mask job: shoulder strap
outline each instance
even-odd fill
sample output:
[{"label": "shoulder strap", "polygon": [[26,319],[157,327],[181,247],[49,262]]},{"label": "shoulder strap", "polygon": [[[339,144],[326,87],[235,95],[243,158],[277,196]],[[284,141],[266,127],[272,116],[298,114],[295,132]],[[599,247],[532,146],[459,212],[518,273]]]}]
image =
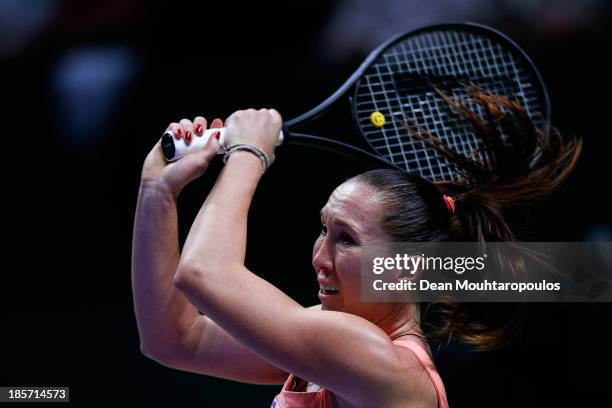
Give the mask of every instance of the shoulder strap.
[{"label": "shoulder strap", "polygon": [[393,343],[410,350],[416,357],[428,375],[434,386],[438,399],[438,404],[439,408],[448,408],[448,403],[443,382],[432,360],[429,355],[423,347],[417,343],[404,340],[394,340]]}]

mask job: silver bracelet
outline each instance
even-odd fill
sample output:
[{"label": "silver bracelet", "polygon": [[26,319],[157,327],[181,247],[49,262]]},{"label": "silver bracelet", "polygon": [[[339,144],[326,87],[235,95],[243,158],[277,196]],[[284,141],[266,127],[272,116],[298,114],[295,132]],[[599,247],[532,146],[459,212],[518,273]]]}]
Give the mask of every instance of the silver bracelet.
[{"label": "silver bracelet", "polygon": [[223,158],[223,162],[226,163],[231,153],[240,150],[244,150],[249,151],[259,157],[262,163],[262,174],[265,173],[269,166],[269,157],[264,151],[257,147],[252,145],[246,144],[235,144],[225,149],[225,153]]}]

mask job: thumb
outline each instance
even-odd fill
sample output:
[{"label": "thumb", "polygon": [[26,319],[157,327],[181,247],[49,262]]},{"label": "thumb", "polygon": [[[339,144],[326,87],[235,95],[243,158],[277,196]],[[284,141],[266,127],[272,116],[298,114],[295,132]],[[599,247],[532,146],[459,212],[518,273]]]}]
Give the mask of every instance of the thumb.
[{"label": "thumb", "polygon": [[220,144],[213,134],[202,148],[187,155],[172,164],[176,166],[176,171],[184,181],[186,183],[202,175],[210,163],[214,158],[220,149]]},{"label": "thumb", "polygon": [[220,131],[216,130],[218,131],[216,131],[212,133],[210,138],[207,142],[206,150],[208,150],[209,144],[210,146],[211,151],[212,149],[213,154],[216,154],[223,150],[219,141],[220,139]]}]

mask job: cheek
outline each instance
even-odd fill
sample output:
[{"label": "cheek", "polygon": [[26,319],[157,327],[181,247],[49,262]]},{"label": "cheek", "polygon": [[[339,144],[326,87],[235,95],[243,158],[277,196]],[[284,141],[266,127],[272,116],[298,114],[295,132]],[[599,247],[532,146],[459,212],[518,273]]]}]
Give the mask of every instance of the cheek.
[{"label": "cheek", "polygon": [[343,283],[343,287],[350,288],[360,287],[360,281],[361,265],[360,258],[354,254],[349,253],[338,254],[338,259],[336,263],[336,268],[339,276]]}]

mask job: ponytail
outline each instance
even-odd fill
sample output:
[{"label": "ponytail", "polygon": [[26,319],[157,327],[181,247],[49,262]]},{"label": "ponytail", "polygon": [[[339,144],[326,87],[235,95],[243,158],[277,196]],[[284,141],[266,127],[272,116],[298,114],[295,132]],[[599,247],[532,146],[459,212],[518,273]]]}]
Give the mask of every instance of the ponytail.
[{"label": "ponytail", "polygon": [[[453,155],[455,164],[467,178],[464,183],[440,183],[440,191],[454,192],[455,210],[455,239],[478,242],[485,246],[487,242],[517,242],[517,230],[526,224],[525,210],[537,202],[549,196],[570,174],[576,163],[582,149],[582,141],[575,138],[565,144],[559,130],[553,129],[551,137],[547,137],[532,121],[525,110],[517,101],[486,93],[476,88],[469,88],[471,101],[484,108],[486,120],[463,105],[446,97],[448,104],[470,124],[474,132],[482,138],[490,162],[486,165],[466,157]],[[454,338],[471,345],[477,350],[497,349],[512,339],[524,317],[523,305],[485,305],[475,303],[439,302],[430,305],[426,310],[438,322],[430,324],[431,333],[437,337]],[[526,274],[523,261],[514,259],[506,259],[501,253],[493,254],[499,264],[516,275]],[[515,313],[500,317],[499,311],[515,306]],[[440,152],[449,156],[443,147]]]},{"label": "ponytail", "polygon": [[[388,208],[381,227],[395,240],[407,242],[430,241],[475,241],[485,247],[487,242],[517,242],[517,231],[525,225],[525,210],[536,202],[549,196],[569,176],[581,152],[582,142],[575,138],[565,144],[560,133],[555,129],[550,137],[537,127],[518,101],[487,93],[479,88],[467,87],[470,97],[467,103],[454,100],[442,94],[449,106],[465,120],[467,126],[481,139],[487,163],[483,163],[449,149],[437,138],[423,129],[413,127],[408,129],[412,136],[430,145],[449,162],[462,177],[462,181],[432,183],[419,177],[394,170],[375,170],[355,177],[372,186],[381,196],[381,202]],[[499,309],[495,313],[489,304],[448,302],[430,303],[423,311],[427,334],[448,340],[455,339],[473,345],[476,350],[493,349],[505,344],[517,331],[523,316],[521,309],[499,319]],[[494,253],[496,260],[515,274],[526,274],[523,264]],[[485,113],[484,117],[467,107],[469,103],[480,105]],[[452,196],[452,206],[448,209],[449,201],[444,195]],[[506,308],[510,305],[496,304],[496,309]]]}]

